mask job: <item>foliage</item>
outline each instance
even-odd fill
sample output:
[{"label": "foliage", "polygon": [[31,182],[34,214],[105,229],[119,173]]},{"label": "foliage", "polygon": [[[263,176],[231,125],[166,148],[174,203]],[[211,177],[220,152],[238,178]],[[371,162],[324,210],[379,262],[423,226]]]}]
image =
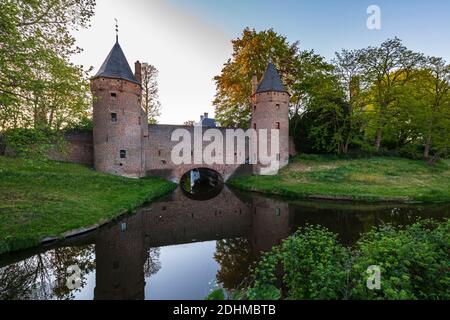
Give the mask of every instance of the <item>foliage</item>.
[{"label": "foliage", "polygon": [[[404,229],[387,225],[365,234],[355,247],[355,261],[352,267],[352,297],[356,299],[439,299],[449,300],[450,296],[450,290],[449,286],[450,280],[449,258],[450,248],[450,220],[441,223],[425,220],[416,223]],[[382,290],[368,290],[366,285],[367,275],[366,270],[368,265],[379,265],[381,269],[382,281]]]},{"label": "foliage", "polygon": [[96,172],[85,166],[55,162],[44,162],[27,159],[14,159],[0,156],[0,210],[1,214],[0,223],[0,254],[9,251],[24,249],[38,244],[44,238],[48,236],[59,236],[65,232],[107,221],[132,210],[145,203],[175,189],[174,184],[155,178],[149,178],[137,180],[108,175]]},{"label": "foliage", "polygon": [[217,92],[213,103],[216,108],[216,119],[222,126],[247,128],[250,120],[252,87],[251,81],[254,74],[261,79],[271,59],[276,66],[288,91],[292,93],[293,101],[299,101],[302,87],[301,80],[308,74],[324,63],[322,58],[310,51],[300,51],[298,42],[290,44],[284,36],[280,35],[271,29],[259,32],[247,28],[242,31],[241,37],[232,41],[233,49],[232,58],[225,63],[220,75],[215,77]]},{"label": "foliage", "polygon": [[67,130],[77,130],[79,131],[90,130],[88,131],[93,130],[93,119],[90,117],[81,117],[77,123],[74,123],[65,128]]},{"label": "foliage", "polygon": [[11,128],[36,127],[47,127],[55,129],[60,129],[81,117],[87,114],[90,104],[89,85],[87,79],[88,72],[81,66],[72,65],[69,58],[82,50],[75,46],[75,40],[71,34],[75,30],[88,27],[90,19],[94,12],[95,0],[22,0],[18,1],[2,0],[0,4],[0,80],[0,130]]},{"label": "foliage", "polygon": [[208,295],[205,299],[206,300],[225,300],[225,294],[223,290],[224,289],[216,289]]},{"label": "foliage", "polygon": [[[283,274],[281,278],[284,289],[284,298],[289,299],[431,299],[449,299],[450,295],[449,285],[450,273],[448,266],[450,247],[450,220],[441,223],[425,220],[404,228],[388,225],[372,230],[361,238],[352,249],[344,247],[337,242],[337,236],[320,226],[306,226],[264,256],[253,271],[254,283],[247,291],[249,295],[254,292],[273,288],[280,276],[276,272],[279,268]],[[381,290],[369,290],[367,286],[368,274],[368,266],[378,265],[381,269]],[[265,299],[271,295],[264,295]]]},{"label": "foliage", "polygon": [[215,78],[217,89],[215,101],[217,119],[225,126],[248,127],[250,115],[251,77],[255,72],[260,80],[269,58],[273,60],[291,97],[290,118],[290,131],[298,151],[305,153],[325,153],[348,154],[355,153],[378,154],[395,154],[415,159],[424,158],[433,164],[439,159],[448,157],[450,150],[450,67],[442,58],[428,57],[407,48],[399,38],[388,39],[378,46],[338,52],[330,64],[312,51],[300,51],[298,41],[290,45],[285,38],[271,29],[259,32],[245,28],[240,38],[233,40],[233,55],[225,64],[221,74]]},{"label": "foliage", "polygon": [[326,155],[302,155],[292,159],[290,165],[284,168],[275,176],[244,176],[231,179],[228,183],[242,189],[297,198],[334,199],[376,202],[384,201],[407,202],[411,201],[434,202],[450,201],[450,164],[449,160],[442,160],[431,166],[422,161],[415,161],[396,157],[348,158]]},{"label": "foliage", "polygon": [[8,130],[4,133],[6,149],[9,154],[30,159],[38,159],[42,161],[47,160],[49,151],[56,148],[63,152],[65,145],[64,140],[60,133],[49,128],[28,129],[26,128],[17,128]]},{"label": "foliage", "polygon": [[345,266],[348,259],[348,253],[337,241],[335,235],[319,227],[308,227],[300,230],[293,236],[284,241],[281,246],[276,248],[270,253],[265,256],[254,270],[254,284],[250,291],[261,290],[269,285],[274,285],[278,277],[276,273],[277,266],[280,264],[283,268],[284,273],[283,278],[283,282],[286,287],[286,298],[295,300],[302,299],[338,299],[342,294],[335,288],[345,288],[347,279],[347,274],[345,271]]}]

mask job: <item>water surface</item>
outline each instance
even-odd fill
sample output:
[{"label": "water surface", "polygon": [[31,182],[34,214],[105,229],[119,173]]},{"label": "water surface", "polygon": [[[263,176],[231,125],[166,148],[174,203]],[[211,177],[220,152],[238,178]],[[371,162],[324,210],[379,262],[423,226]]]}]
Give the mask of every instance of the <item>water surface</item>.
[{"label": "water surface", "polygon": [[[348,245],[353,244],[361,234],[382,223],[410,224],[420,217],[440,219],[450,216],[450,205],[417,206],[403,205],[386,205],[299,201],[290,201],[253,194],[234,191],[224,187],[215,198],[204,200],[197,200],[180,190],[161,200],[142,208],[136,213],[103,227],[95,232],[31,250],[0,256],[0,299],[203,299],[217,284],[228,289],[238,288],[246,284],[251,265],[257,260],[261,253],[269,250],[306,223],[322,225],[339,234],[339,241]],[[67,268],[75,264],[80,268],[81,288],[69,289],[66,284],[68,275]]]}]

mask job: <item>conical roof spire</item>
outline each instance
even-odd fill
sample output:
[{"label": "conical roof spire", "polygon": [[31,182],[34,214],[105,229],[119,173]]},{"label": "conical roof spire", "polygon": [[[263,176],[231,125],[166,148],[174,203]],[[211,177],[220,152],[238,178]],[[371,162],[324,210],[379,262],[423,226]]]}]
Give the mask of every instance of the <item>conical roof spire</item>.
[{"label": "conical roof spire", "polygon": [[116,42],[100,69],[94,77],[93,79],[101,77],[125,80],[139,84],[140,84],[133,73],[124,54],[118,41]]},{"label": "conical roof spire", "polygon": [[287,92],[283,84],[274,64],[270,61],[264,75],[262,80],[259,85],[256,91],[256,93],[270,92]]}]

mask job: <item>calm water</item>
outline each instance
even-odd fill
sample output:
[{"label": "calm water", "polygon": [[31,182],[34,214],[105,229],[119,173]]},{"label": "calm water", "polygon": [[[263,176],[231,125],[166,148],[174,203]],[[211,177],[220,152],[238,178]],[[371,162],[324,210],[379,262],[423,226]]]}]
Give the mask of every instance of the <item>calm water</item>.
[{"label": "calm water", "polygon": [[[350,245],[356,241],[360,234],[381,223],[409,224],[419,217],[436,218],[450,217],[450,206],[365,205],[344,203],[288,201],[232,191],[225,187],[214,199],[196,201],[179,190],[168,197],[141,209],[137,213],[106,226],[95,232],[40,248],[8,255],[0,256],[0,299],[202,299],[218,284],[230,289],[245,285],[250,267],[262,252],[269,250],[305,223],[320,224],[339,234],[341,243]],[[69,290],[66,285],[67,267],[78,264],[81,272],[81,288]]]}]

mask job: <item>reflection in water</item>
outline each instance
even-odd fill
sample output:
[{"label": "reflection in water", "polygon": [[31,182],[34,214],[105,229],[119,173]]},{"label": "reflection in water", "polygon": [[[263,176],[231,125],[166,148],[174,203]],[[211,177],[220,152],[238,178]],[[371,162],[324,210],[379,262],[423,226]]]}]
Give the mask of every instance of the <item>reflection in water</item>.
[{"label": "reflection in water", "polygon": [[220,174],[213,170],[205,168],[198,168],[189,171],[183,175],[180,181],[180,186],[185,195],[191,199],[196,200],[203,201],[212,199],[218,196],[221,192],[224,186],[223,180]]},{"label": "reflection in water", "polygon": [[[449,205],[431,206],[379,205],[320,202],[288,201],[232,191],[225,187],[215,198],[201,201],[186,197],[184,191],[178,190],[167,198],[143,208],[138,213],[104,227],[93,233],[67,240],[52,246],[0,257],[0,299],[76,299],[92,297],[96,299],[203,299],[207,294],[212,280],[229,289],[238,288],[246,284],[251,266],[261,253],[269,250],[305,223],[322,225],[339,234],[339,238],[342,243],[350,245],[373,226],[383,223],[410,224],[418,217],[440,218],[449,216]],[[66,286],[67,267],[76,264],[81,268],[82,288],[70,291]]]},{"label": "reflection in water", "polygon": [[57,248],[39,254],[33,255],[18,262],[10,264],[4,267],[0,268],[0,299],[24,299],[28,300],[33,299],[58,299],[62,300],[75,298],[75,291],[70,290],[66,285],[67,269],[69,266],[76,265],[80,266],[81,289],[85,287],[87,281],[86,276],[95,269],[94,245],[86,245],[88,246],[76,247]]}]

